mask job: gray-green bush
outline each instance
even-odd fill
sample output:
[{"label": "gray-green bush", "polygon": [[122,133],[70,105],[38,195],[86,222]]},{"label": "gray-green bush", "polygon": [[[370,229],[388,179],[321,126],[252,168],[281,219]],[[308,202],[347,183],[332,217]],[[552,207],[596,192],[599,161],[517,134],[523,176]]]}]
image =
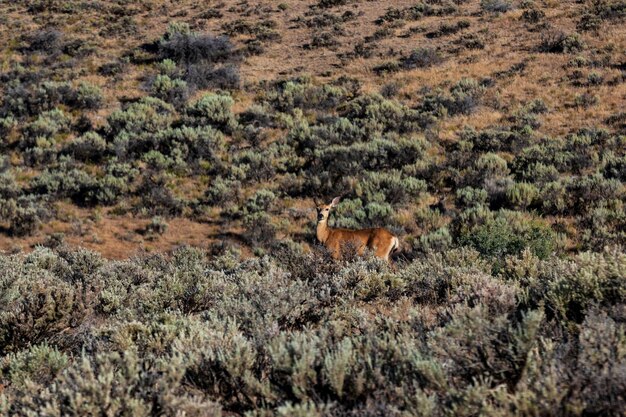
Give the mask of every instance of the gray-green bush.
[{"label": "gray-green bush", "polygon": [[472,415],[487,410],[495,415],[559,414],[563,407],[576,407],[580,414],[620,415],[624,401],[624,326],[620,312],[626,301],[626,256],[619,248],[567,257],[540,259],[530,251],[507,256],[498,274],[493,273],[493,264],[471,248],[431,254],[393,269],[375,259],[335,261],[322,252],[304,253],[295,247],[283,247],[280,258],[241,259],[230,252],[217,257],[196,249],[182,248],[168,255],[157,254],[125,261],[106,261],[95,253],[60,246],[55,251],[41,248],[28,255],[0,256],[0,404],[0,411],[7,415],[169,415],[183,412],[187,415],[375,415]]}]

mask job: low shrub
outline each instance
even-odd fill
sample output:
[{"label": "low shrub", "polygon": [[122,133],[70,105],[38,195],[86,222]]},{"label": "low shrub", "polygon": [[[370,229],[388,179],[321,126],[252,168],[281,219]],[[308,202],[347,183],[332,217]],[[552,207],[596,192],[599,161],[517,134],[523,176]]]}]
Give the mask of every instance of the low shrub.
[{"label": "low shrub", "polygon": [[339,45],[338,41],[335,34],[331,32],[322,32],[314,35],[309,44],[305,45],[308,48],[322,48],[322,47],[331,49]]},{"label": "low shrub", "polygon": [[446,23],[441,23],[437,29],[426,33],[425,36],[430,39],[433,39],[450,35],[457,33],[471,26],[471,23],[467,20],[460,20],[456,24]]},{"label": "low shrub", "polygon": [[200,34],[192,32],[187,24],[175,23],[171,23],[166,33],[159,42],[159,52],[161,59],[170,59],[179,63],[192,64],[202,61],[215,62],[222,62],[230,59],[234,51],[234,48],[228,38],[223,36],[215,36],[208,34]]},{"label": "low shrub", "polygon": [[527,183],[515,183],[506,192],[508,200],[512,207],[518,208],[525,209],[532,205],[535,202],[539,195],[539,191],[534,185]]},{"label": "low shrub", "polygon": [[430,233],[421,235],[415,242],[416,249],[427,253],[431,252],[436,253],[444,252],[453,246],[453,238],[446,226]]},{"label": "low shrub", "polygon": [[577,33],[567,34],[561,31],[555,30],[543,32],[541,36],[541,42],[539,46],[539,51],[549,53],[579,53],[584,49],[585,44]]},{"label": "low shrub", "polygon": [[232,98],[228,95],[212,94],[206,94],[197,101],[188,107],[186,111],[188,123],[193,125],[200,126],[210,125],[220,129],[223,129],[228,131],[232,129],[236,126],[237,122],[231,109],[234,102]]},{"label": "low shrub", "polygon": [[450,88],[449,93],[445,93],[440,90],[427,93],[423,99],[419,107],[420,111],[434,114],[437,117],[442,117],[446,115],[471,114],[479,105],[482,96],[486,89],[477,81],[473,79],[463,79]]},{"label": "low shrub", "polygon": [[73,98],[71,101],[72,106],[79,109],[87,109],[94,110],[100,108],[104,100],[102,91],[99,87],[89,83],[81,82],[75,92]]},{"label": "low shrub", "polygon": [[62,47],[63,33],[58,30],[50,28],[51,29],[44,29],[37,31],[27,38],[28,45],[22,50],[30,52],[45,52],[52,53],[59,50]]},{"label": "low shrub", "polygon": [[585,93],[576,95],[574,99],[574,106],[579,107],[583,107],[581,108],[587,109],[598,104],[599,100],[598,96],[592,93]]},{"label": "low shrub", "polygon": [[0,344],[5,352],[17,352],[27,347],[32,343],[36,344],[48,340],[70,326],[78,317],[73,315],[78,313],[75,289],[69,284],[49,273],[29,274],[25,273],[25,277],[15,281],[10,285],[13,291],[3,296],[3,307],[0,313]]},{"label": "low shrub", "polygon": [[241,87],[241,77],[238,66],[232,64],[216,65],[198,64],[194,64],[188,66],[184,75],[184,79],[189,85],[199,89],[207,89],[211,88],[216,89],[231,90],[235,90]]},{"label": "low shrub", "polygon": [[411,54],[402,60],[402,64],[403,68],[408,69],[424,68],[440,64],[443,60],[439,53],[436,49],[426,47],[414,50]]},{"label": "low shrub", "polygon": [[515,255],[521,253],[525,248],[529,248],[531,252],[543,260],[556,250],[556,235],[550,228],[539,222],[519,223],[512,223],[511,219],[502,214],[491,219],[486,219],[484,223],[460,232],[459,239],[461,244],[470,246],[479,251],[482,255],[503,260],[505,255]]},{"label": "low shrub", "polygon": [[545,18],[545,13],[543,10],[532,7],[531,8],[525,9],[522,14],[522,19],[527,22],[530,23],[538,23],[543,19]]},{"label": "low shrub", "polygon": [[165,233],[168,228],[168,224],[161,216],[156,216],[151,219],[150,223],[147,224],[145,228],[145,233],[150,235],[151,234],[156,234],[161,235]]},{"label": "low shrub", "polygon": [[216,256],[190,247],[124,261],[107,261],[89,252],[60,247],[55,251],[39,248],[29,255],[0,256],[0,344],[5,354],[0,360],[1,406],[4,413],[23,415],[48,413],[82,415],[114,411],[121,415],[185,414],[195,416],[225,412],[240,415],[346,415],[395,415],[399,409],[415,414],[448,415],[463,410],[472,415],[483,409],[482,401],[489,401],[490,411],[504,415],[553,413],[565,406],[579,406],[584,411],[616,416],[621,410],[624,382],[620,370],[624,362],[619,350],[623,331],[618,308],[624,301],[624,254],[618,249],[541,260],[529,251],[506,258],[499,274],[492,274],[493,264],[469,248],[432,253],[393,269],[374,259],[334,260],[315,248],[310,254],[284,242],[277,260],[267,257],[243,260],[231,251]]},{"label": "low shrub", "polygon": [[255,213],[248,214],[243,217],[243,225],[245,229],[244,238],[253,246],[267,245],[274,241],[276,234],[276,227],[272,222],[271,216],[264,212],[253,212]]},{"label": "low shrub", "polygon": [[467,207],[465,208],[480,206],[484,205],[487,201],[488,197],[488,193],[482,189],[478,189],[470,187],[466,187],[461,189],[457,190],[456,195],[458,204],[462,207]]},{"label": "low shrub", "polygon": [[22,130],[23,139],[22,140],[22,145],[24,147],[35,144],[38,138],[53,138],[58,134],[68,132],[70,125],[70,119],[61,109],[56,109],[40,114],[36,120],[25,126]]},{"label": "low shrub", "polygon": [[514,9],[513,3],[509,0],[481,0],[481,8],[485,11],[493,13],[504,13]]},{"label": "low shrub", "polygon": [[166,175],[162,175],[152,171],[147,171],[137,188],[136,192],[140,199],[137,209],[156,216],[173,216],[180,215],[185,203],[175,196],[167,185],[167,179]]},{"label": "low shrub", "polygon": [[151,97],[146,97],[141,99],[137,102],[133,103],[122,109],[114,111],[107,119],[108,123],[108,127],[107,132],[112,139],[118,136],[124,137],[122,133],[129,135],[136,135],[144,133],[156,133],[169,127],[174,117],[175,111],[171,105],[157,98]]},{"label": "low shrub", "polygon": [[94,132],[89,132],[84,135],[67,144],[63,149],[63,153],[70,155],[75,159],[79,161],[92,162],[98,162],[104,157],[107,150],[107,144],[104,138],[103,138],[98,134]]},{"label": "low shrub", "polygon": [[154,80],[151,87],[152,95],[178,108],[182,107],[186,103],[189,96],[189,90],[187,84],[184,80],[176,79],[172,79],[167,75],[158,75]]},{"label": "low shrub", "polygon": [[346,4],[349,0],[319,0],[318,5],[323,8],[326,8],[333,7]]},{"label": "low shrub", "polygon": [[0,220],[9,224],[8,231],[9,235],[18,237],[22,237],[34,234],[39,228],[44,220],[48,220],[50,216],[50,212],[46,209],[45,205],[32,196],[18,196],[15,198],[3,198],[0,202]]}]

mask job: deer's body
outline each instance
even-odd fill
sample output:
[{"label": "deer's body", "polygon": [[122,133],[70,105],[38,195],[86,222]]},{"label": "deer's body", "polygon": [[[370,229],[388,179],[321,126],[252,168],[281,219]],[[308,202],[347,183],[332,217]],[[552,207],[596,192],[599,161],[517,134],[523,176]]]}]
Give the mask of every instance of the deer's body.
[{"label": "deer's body", "polygon": [[341,254],[342,247],[346,245],[353,245],[356,249],[358,254],[362,255],[367,248],[377,256],[388,261],[390,254],[394,251],[399,249],[399,239],[387,230],[383,228],[372,228],[355,230],[342,228],[333,228],[328,225],[328,220],[330,209],[338,203],[338,197],[329,205],[318,206],[318,220],[316,234],[317,238],[331,253],[333,257],[338,258]]}]

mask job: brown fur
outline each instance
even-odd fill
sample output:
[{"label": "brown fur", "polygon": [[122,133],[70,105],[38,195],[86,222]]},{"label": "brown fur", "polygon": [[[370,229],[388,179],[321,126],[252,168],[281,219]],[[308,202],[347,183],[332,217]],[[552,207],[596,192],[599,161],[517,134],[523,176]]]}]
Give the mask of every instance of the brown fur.
[{"label": "brown fur", "polygon": [[367,248],[378,257],[388,261],[391,252],[399,249],[399,239],[386,229],[382,228],[374,228],[354,230],[341,228],[333,228],[328,225],[328,219],[331,209],[339,203],[339,198],[335,198],[331,204],[327,205],[318,205],[317,210],[318,214],[317,235],[318,240],[329,250],[334,258],[340,258],[342,247],[348,245],[355,245],[358,255],[362,255]]}]

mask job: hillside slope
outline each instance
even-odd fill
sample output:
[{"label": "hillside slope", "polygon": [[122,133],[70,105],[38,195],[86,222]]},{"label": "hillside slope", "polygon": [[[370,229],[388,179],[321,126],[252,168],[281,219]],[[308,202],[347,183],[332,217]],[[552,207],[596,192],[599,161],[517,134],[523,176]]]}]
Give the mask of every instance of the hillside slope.
[{"label": "hillside slope", "polygon": [[[625,117],[626,85],[626,4],[622,1],[390,1],[213,2],[202,6],[190,1],[143,1],[130,4],[113,1],[43,0],[0,3],[1,87],[0,128],[1,170],[0,249],[11,250],[64,241],[98,250],[110,257],[125,257],[130,253],[167,249],[182,244],[205,246],[224,242],[260,252],[285,239],[307,245],[313,243],[312,197],[345,196],[336,216],[336,224],[352,227],[387,225],[403,236],[408,256],[467,243],[489,252],[480,234],[501,222],[511,225],[504,238],[507,253],[540,239],[546,251],[597,248],[624,241]],[[432,208],[443,198],[443,211]]]}]

